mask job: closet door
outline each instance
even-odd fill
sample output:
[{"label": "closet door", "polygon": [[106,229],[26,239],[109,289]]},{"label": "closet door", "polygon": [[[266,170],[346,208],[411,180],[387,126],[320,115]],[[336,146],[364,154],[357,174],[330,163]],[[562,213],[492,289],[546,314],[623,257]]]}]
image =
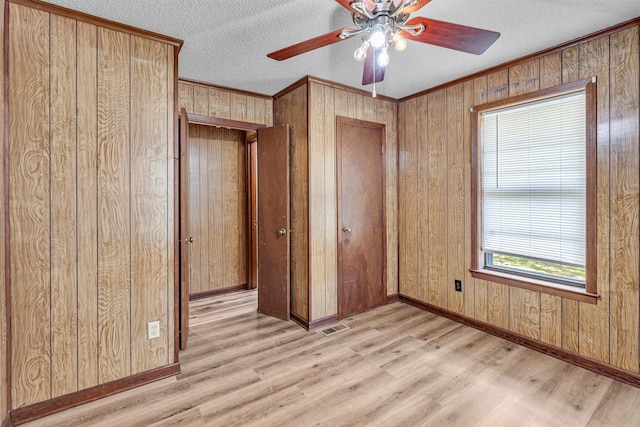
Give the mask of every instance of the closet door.
[{"label": "closet door", "polygon": [[258,204],[257,212],[258,224],[258,312],[286,320],[289,320],[290,304],[290,240],[289,229],[290,219],[289,146],[289,126],[258,129],[258,158],[257,162],[258,176],[257,190]]}]

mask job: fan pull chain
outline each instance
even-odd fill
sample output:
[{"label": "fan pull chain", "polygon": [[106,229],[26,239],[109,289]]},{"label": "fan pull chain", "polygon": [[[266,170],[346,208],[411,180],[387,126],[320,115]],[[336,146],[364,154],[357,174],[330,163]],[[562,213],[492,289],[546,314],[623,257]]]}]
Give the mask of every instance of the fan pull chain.
[{"label": "fan pull chain", "polygon": [[377,68],[376,55],[376,51],[374,48],[373,53],[373,86],[372,97],[375,98],[377,97],[376,88],[376,81],[377,73],[376,66]]}]

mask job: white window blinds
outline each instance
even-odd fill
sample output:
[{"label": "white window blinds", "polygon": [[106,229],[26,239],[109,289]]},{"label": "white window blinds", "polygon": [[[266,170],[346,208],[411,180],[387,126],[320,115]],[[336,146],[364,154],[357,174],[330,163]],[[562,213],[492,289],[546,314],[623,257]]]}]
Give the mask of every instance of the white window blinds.
[{"label": "white window blinds", "polygon": [[585,266],[586,238],[586,112],[584,91],[490,112],[482,113],[482,243],[484,252],[493,252],[581,266]]}]

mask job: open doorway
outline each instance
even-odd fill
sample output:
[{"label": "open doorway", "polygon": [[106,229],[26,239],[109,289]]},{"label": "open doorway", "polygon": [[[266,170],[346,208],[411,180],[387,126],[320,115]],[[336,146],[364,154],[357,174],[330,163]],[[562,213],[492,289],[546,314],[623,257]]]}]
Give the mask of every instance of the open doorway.
[{"label": "open doorway", "polygon": [[[179,198],[180,250],[179,318],[178,323],[180,349],[186,348],[189,322],[189,301],[257,287],[259,293],[270,298],[266,301],[258,300],[258,310],[266,314],[289,313],[288,240],[288,195],[285,219],[277,222],[278,230],[265,231],[275,227],[267,214],[279,213],[271,198],[280,197],[280,191],[270,192],[260,188],[258,176],[259,158],[263,155],[262,181],[271,189],[271,176],[281,175],[282,165],[265,158],[265,153],[274,153],[274,146],[288,153],[288,127],[267,128],[263,125],[189,114],[182,109],[180,119],[180,177],[178,189]],[[261,257],[269,263],[266,267],[259,264],[259,248],[268,249],[268,254]],[[266,197],[269,208],[263,210],[263,219],[258,214],[258,206]],[[283,157],[284,167],[288,190],[288,156]],[[269,304],[278,304],[280,309],[274,312]],[[258,151],[258,140],[262,141],[263,152]],[[270,257],[286,250],[286,256]],[[281,283],[285,278],[280,272],[286,269],[286,284]],[[283,241],[282,228],[285,232],[286,246],[282,245]],[[263,234],[259,233],[259,224],[263,224]],[[261,277],[264,286],[258,286]],[[280,293],[284,286],[287,294]]]}]

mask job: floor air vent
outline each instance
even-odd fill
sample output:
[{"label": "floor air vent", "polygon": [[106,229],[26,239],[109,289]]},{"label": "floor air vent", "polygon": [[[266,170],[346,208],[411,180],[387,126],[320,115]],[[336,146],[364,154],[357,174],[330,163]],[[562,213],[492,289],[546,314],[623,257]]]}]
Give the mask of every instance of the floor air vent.
[{"label": "floor air vent", "polygon": [[321,330],[322,335],[328,336],[339,332],[344,330],[349,329],[349,327],[343,324],[339,324],[323,330]]}]

